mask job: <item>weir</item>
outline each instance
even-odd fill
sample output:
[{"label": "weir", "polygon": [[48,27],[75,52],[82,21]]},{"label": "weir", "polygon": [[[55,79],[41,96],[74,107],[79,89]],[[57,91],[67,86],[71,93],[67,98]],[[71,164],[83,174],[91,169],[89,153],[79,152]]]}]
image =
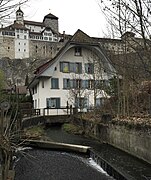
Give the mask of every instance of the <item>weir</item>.
[{"label": "weir", "polygon": [[126,174],[124,174],[117,169],[112,165],[100,156],[99,155],[96,151],[89,146],[78,145],[74,144],[61,143],[48,141],[29,140],[23,140],[24,144],[28,146],[45,149],[67,152],[71,152],[82,153],[88,154],[90,158],[92,158],[96,164],[100,166],[105,172],[112,177],[117,180],[135,180],[134,178]]},{"label": "weir", "polygon": [[107,174],[111,176],[117,180],[135,180],[134,178],[128,175],[121,172],[108,162],[106,162],[108,161],[99,156],[98,152],[97,154],[92,148],[90,151],[90,156],[94,161],[95,162],[106,172],[107,172]]},{"label": "weir", "polygon": [[[85,138],[81,136],[77,136],[75,135],[69,134],[60,129],[60,127],[49,127],[46,131],[47,136],[51,138],[52,141],[59,143],[67,144],[80,145],[89,147],[93,147],[88,149],[89,155],[95,162],[111,176],[119,180],[150,180],[151,178],[151,170],[150,172],[151,167],[150,164],[148,164],[137,158],[132,156],[129,154],[111,146],[107,144],[102,144],[97,141],[90,139]],[[65,149],[65,146],[63,150],[62,148],[62,151],[67,151],[67,146]],[[56,150],[58,148],[51,148]],[[61,150],[60,146],[58,149]],[[38,147],[40,147],[39,144]],[[47,147],[42,147],[45,148]],[[74,150],[76,153],[75,149]]]}]

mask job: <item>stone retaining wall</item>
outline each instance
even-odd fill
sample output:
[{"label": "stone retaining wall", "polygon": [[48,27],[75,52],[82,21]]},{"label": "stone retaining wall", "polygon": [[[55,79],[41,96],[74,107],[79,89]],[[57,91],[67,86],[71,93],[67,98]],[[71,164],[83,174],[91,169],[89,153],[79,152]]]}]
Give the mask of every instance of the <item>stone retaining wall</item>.
[{"label": "stone retaining wall", "polygon": [[79,125],[83,125],[85,134],[94,138],[100,141],[100,142],[104,142],[112,145],[139,158],[151,164],[151,130],[149,131],[142,129],[129,128],[123,125],[117,125],[109,123],[95,123],[91,121],[81,120],[75,119],[73,122],[74,124]]}]

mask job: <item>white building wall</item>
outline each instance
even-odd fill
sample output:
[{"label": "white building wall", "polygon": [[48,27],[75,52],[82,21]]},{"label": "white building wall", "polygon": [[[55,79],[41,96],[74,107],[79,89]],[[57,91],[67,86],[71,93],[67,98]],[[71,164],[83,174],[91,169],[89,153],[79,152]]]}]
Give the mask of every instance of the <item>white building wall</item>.
[{"label": "white building wall", "polygon": [[34,25],[36,26],[33,25],[25,24],[26,29],[27,28],[32,32],[39,32],[39,33],[43,31],[44,29],[44,27],[42,26],[38,26]]},{"label": "white building wall", "polygon": [[[51,75],[51,77],[60,79],[59,80],[59,89],[51,89],[51,78],[45,79],[44,84],[44,88],[42,88],[42,81],[40,81],[38,85],[37,92],[33,97],[34,101],[38,102],[39,100],[39,106],[36,108],[46,108],[46,98],[60,98],[61,102],[60,101],[60,106],[66,107],[68,100],[69,105],[75,106],[74,105],[74,100],[73,96],[71,99],[71,90],[63,89],[63,78],[76,79],[93,79],[93,75],[91,74],[86,74],[84,64],[89,62],[93,62],[92,56],[90,56],[91,54],[88,50],[84,49],[83,50],[82,52],[83,56],[74,56],[74,48],[72,48],[63,55],[65,56],[62,57],[44,72],[44,75]],[[67,73],[60,72],[60,63],[61,61],[72,62],[82,62],[82,66],[83,74]],[[80,90],[82,91],[82,95],[83,97],[87,97],[88,99],[89,106],[95,105],[94,104],[94,91],[92,90],[87,90],[89,89],[85,90]],[[104,91],[102,91],[98,96],[99,98],[104,97]]]},{"label": "white building wall", "polygon": [[26,31],[26,34],[23,29],[21,32],[21,30],[17,31],[19,30],[15,30],[15,56],[16,60],[18,58],[20,59],[25,58],[29,58],[29,31]]}]

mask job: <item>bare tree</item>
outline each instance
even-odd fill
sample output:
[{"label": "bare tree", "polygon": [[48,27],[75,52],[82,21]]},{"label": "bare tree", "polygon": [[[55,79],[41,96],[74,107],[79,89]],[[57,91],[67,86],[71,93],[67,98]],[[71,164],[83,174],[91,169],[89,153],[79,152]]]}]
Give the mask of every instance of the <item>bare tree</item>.
[{"label": "bare tree", "polygon": [[[138,97],[140,93],[140,87],[142,82],[146,81],[150,81],[151,70],[150,67],[151,63],[150,44],[150,39],[151,31],[150,27],[151,23],[151,5],[150,1],[146,0],[115,0],[103,1],[99,1],[99,5],[102,11],[106,17],[109,24],[116,35],[116,37],[121,37],[122,39],[121,43],[122,47],[122,51],[117,52],[116,56],[110,56],[117,70],[122,76],[122,82],[120,87],[118,87],[118,114],[122,115],[127,116],[134,114],[139,108],[140,98]],[[131,107],[135,104],[135,106]]]},{"label": "bare tree", "polygon": [[7,22],[7,20],[9,20],[11,14],[15,11],[18,6],[20,6],[30,0],[0,0],[0,23],[3,22]]}]

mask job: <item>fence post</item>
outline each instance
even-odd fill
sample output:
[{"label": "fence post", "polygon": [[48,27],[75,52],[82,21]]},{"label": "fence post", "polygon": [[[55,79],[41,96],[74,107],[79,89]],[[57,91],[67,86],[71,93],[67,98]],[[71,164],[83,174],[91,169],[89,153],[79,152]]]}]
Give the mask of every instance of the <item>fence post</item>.
[{"label": "fence post", "polygon": [[45,116],[45,108],[43,108],[43,116]]}]

